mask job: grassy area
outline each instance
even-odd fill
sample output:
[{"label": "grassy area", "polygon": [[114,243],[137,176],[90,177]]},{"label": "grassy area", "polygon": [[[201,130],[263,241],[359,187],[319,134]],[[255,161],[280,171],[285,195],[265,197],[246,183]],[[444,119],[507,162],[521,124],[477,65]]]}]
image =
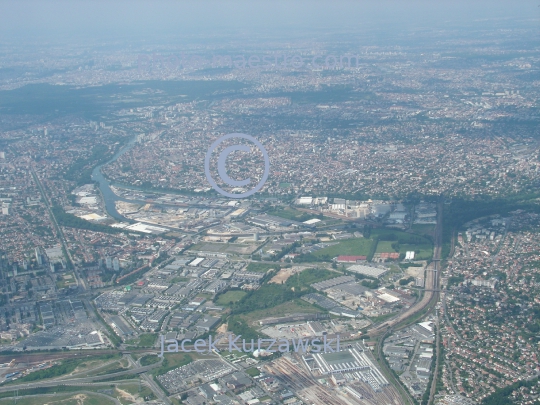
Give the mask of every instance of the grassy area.
[{"label": "grassy area", "polygon": [[188,251],[202,251],[209,246],[211,246],[211,251],[214,252],[223,252],[227,250],[227,244],[222,243],[220,244],[215,243],[211,244],[208,242],[200,242],[195,244],[188,248]]},{"label": "grassy area", "polygon": [[[112,354],[110,355],[97,356],[92,358],[67,359],[60,361],[60,364],[56,364],[51,367],[33,372],[16,380],[9,381],[1,385],[17,383],[29,382],[58,377],[72,373],[80,366],[91,360],[104,360],[104,361],[112,359],[116,357],[116,356]],[[116,361],[116,367],[118,367],[118,363]]]},{"label": "grassy area", "polygon": [[405,232],[394,229],[384,228],[376,228],[371,231],[371,237],[376,237],[380,240],[393,241],[397,241],[401,244],[431,244],[430,239],[420,235]]},{"label": "grassy area", "polygon": [[[398,244],[399,250],[397,251],[401,254],[406,254],[407,251],[415,251],[415,260],[427,260],[431,259],[433,252],[433,246],[429,242],[424,244]],[[379,241],[376,249],[376,253],[393,252],[397,252],[391,245],[397,242],[387,241]]]},{"label": "grassy area", "polygon": [[245,319],[250,323],[255,322],[262,318],[283,316],[292,314],[297,312],[300,313],[319,313],[323,312],[323,311],[308,303],[300,299],[296,299],[276,306],[272,308],[253,311],[240,316]]},{"label": "grassy area", "polygon": [[339,224],[343,223],[343,221],[339,219],[328,217],[324,217],[324,219],[323,221],[316,224],[314,225],[318,228],[330,227],[330,226]]},{"label": "grassy area", "polygon": [[157,334],[156,333],[153,333],[149,334],[143,334],[139,336],[139,346],[150,347],[152,347],[155,343],[157,338]]},{"label": "grassy area", "polygon": [[246,271],[253,272],[259,272],[264,273],[271,269],[279,269],[281,265],[277,264],[269,264],[263,263],[251,262],[247,267]]},{"label": "grassy area", "polygon": [[435,228],[435,225],[421,224],[413,224],[411,228],[411,231],[418,234],[423,235],[427,234],[430,235],[432,234]]},{"label": "grassy area", "polygon": [[231,308],[231,314],[246,314],[254,311],[261,310],[268,312],[273,308],[297,299],[303,295],[314,290],[310,285],[315,282],[321,281],[338,276],[343,273],[338,273],[324,269],[312,268],[314,269],[307,269],[290,277],[284,284],[266,283],[261,286],[258,290],[248,292],[241,300],[233,304]]},{"label": "grassy area", "polygon": [[164,374],[169,371],[182,366],[188,364],[192,361],[192,357],[188,354],[182,353],[169,353],[164,356],[163,361],[160,367],[152,370],[152,374],[157,376]]},{"label": "grassy area", "polygon": [[338,244],[322,249],[313,253],[313,255],[319,258],[326,256],[332,258],[341,255],[368,255],[374,241],[370,239],[358,238],[348,239],[340,241]]},{"label": "grassy area", "polygon": [[62,275],[62,277],[60,281],[57,281],[56,286],[57,284],[57,288],[65,288],[70,286],[76,284],[76,282],[74,278],[73,273],[67,273],[69,274]]},{"label": "grassy area", "polygon": [[387,252],[395,252],[397,249],[392,248],[391,244],[397,244],[399,254],[404,254],[408,251],[415,251],[415,260],[428,260],[432,257],[433,251],[433,244],[429,238],[421,235],[408,233],[393,229],[379,228],[373,230],[371,236],[379,240],[376,251],[376,253]]},{"label": "grassy area", "polygon": [[72,373],[81,373],[95,368],[98,367],[108,361],[116,358],[120,359],[120,354],[113,354],[110,359],[106,360],[100,359],[93,359],[85,358],[83,363],[80,363],[75,369]]},{"label": "grassy area", "polygon": [[314,283],[323,281],[343,275],[334,271],[318,268],[309,268],[311,269],[306,269],[299,273],[297,273],[288,278],[284,284],[295,289],[295,291],[305,289],[310,287]]},{"label": "grassy area", "polygon": [[[134,384],[118,384],[114,390],[114,396],[118,398],[121,403],[126,405],[133,403],[132,399],[138,400],[141,398],[146,401],[150,400],[155,399],[155,396],[151,389],[144,385]],[[132,396],[131,398],[128,396]]]},{"label": "grassy area", "polygon": [[140,360],[140,364],[143,366],[147,366],[153,364],[154,364],[160,361],[160,358],[156,355],[145,355],[147,356],[143,356]]},{"label": "grassy area", "polygon": [[133,345],[139,347],[153,347],[157,339],[158,334],[156,333],[148,333],[146,334],[141,334],[138,338],[130,339],[126,340],[125,343],[131,345]]},{"label": "grassy area", "polygon": [[[315,291],[311,286],[314,282],[326,280],[336,277],[342,274],[324,269],[311,268],[313,269],[307,269],[288,278],[284,284],[265,283],[257,290],[248,292],[242,299],[231,306],[231,315],[246,315],[243,319],[250,321],[253,317],[257,318],[283,315],[287,313],[301,312],[310,308],[314,309],[311,305],[298,299],[303,295],[309,292]],[[237,326],[236,330],[239,331],[241,328]],[[307,312],[320,312],[311,310]],[[248,325],[242,325],[243,328]]]},{"label": "grassy area", "polygon": [[[307,214],[303,212],[297,210],[290,207],[283,208],[278,208],[268,212],[269,215],[277,216],[283,218],[291,220],[300,221],[304,221],[311,218],[314,218],[315,216]],[[302,219],[305,217],[307,219]]]},{"label": "grassy area", "polygon": [[225,293],[219,296],[220,297],[216,300],[216,304],[221,305],[227,305],[231,302],[236,302],[243,298],[247,293],[243,291],[229,291]]},{"label": "grassy area", "polygon": [[122,371],[125,369],[124,365],[117,361],[116,361],[102,368],[95,370],[95,372],[89,372],[88,375],[103,375],[120,371]]},{"label": "grassy area", "polygon": [[375,317],[368,317],[373,323],[374,324],[387,320],[397,315],[399,313],[395,312],[393,312],[387,314]]},{"label": "grassy area", "polygon": [[433,252],[433,245],[429,244],[412,245],[406,244],[404,245],[400,245],[399,253],[405,253],[408,251],[415,251],[415,260],[428,260],[432,258]]},{"label": "grassy area", "polygon": [[260,371],[257,368],[253,367],[248,369],[247,370],[246,368],[245,373],[252,377],[255,377],[260,375]]},{"label": "grassy area", "polygon": [[386,253],[386,252],[390,253],[392,252],[396,252],[396,251],[392,246],[392,244],[395,242],[387,241],[379,241],[377,245],[376,252],[377,253]]}]

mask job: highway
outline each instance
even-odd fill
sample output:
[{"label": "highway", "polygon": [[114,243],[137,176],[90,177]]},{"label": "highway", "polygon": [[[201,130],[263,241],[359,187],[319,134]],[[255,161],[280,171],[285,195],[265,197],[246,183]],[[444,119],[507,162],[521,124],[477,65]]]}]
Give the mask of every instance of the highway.
[{"label": "highway", "polygon": [[[14,403],[17,404],[17,399],[22,401],[23,399],[30,398],[38,397],[42,398],[49,398],[54,401],[55,398],[58,402],[62,402],[66,401],[63,399],[60,401],[59,399],[63,396],[72,397],[79,394],[85,394],[99,397],[109,401],[113,401],[117,405],[123,405],[118,399],[105,394],[92,391],[81,390],[76,392],[62,392],[50,394],[24,395],[24,397],[16,395],[13,397],[2,398],[5,400],[13,399]],[[43,403],[55,403],[53,402],[45,401]],[[80,403],[85,401],[76,401]]]},{"label": "highway", "polygon": [[[61,385],[72,386],[82,386],[109,385],[112,383],[104,380],[117,377],[128,376],[135,374],[140,375],[143,383],[151,389],[158,399],[168,405],[172,405],[167,395],[148,373],[148,371],[161,366],[162,361],[146,366],[141,366],[139,362],[134,361],[130,354],[123,355],[128,361],[130,368],[126,370],[103,375],[83,376],[83,375],[91,372],[95,372],[111,363],[109,362],[100,365],[92,370],[88,370],[72,375],[65,375],[55,378],[43,381],[39,381],[24,383],[16,383],[0,386],[0,392],[7,392],[34,388],[49,387],[53,387]],[[59,359],[62,358],[80,356],[81,353],[57,353],[45,355],[33,355],[31,362],[42,361],[44,357]],[[142,354],[158,354],[145,349],[136,351]],[[94,351],[88,355],[95,355],[97,351]],[[107,351],[99,351],[109,353],[114,352],[109,350]]]},{"label": "highway", "polygon": [[98,376],[82,377],[66,379],[55,378],[50,380],[33,382],[16,384],[9,384],[4,386],[0,386],[0,392],[2,392],[41,387],[52,387],[60,385],[72,385],[87,384],[114,377],[119,377],[134,374],[142,374],[156,367],[160,366],[160,362],[147,366],[130,369],[123,371]]},{"label": "highway", "polygon": [[434,396],[436,392],[437,381],[437,377],[443,377],[438,375],[439,365],[441,361],[440,356],[440,326],[437,317],[436,326],[435,324],[436,330],[436,346],[435,350],[436,358],[436,363],[434,369],[431,371],[434,373],[431,386],[427,388],[431,391],[430,392],[428,404],[433,404]]},{"label": "highway", "polygon": [[[380,366],[389,380],[394,383],[404,399],[410,404],[415,404],[408,391],[403,386],[394,376],[384,360],[384,355],[382,351],[383,342],[386,337],[397,330],[402,329],[417,321],[417,315],[429,308],[435,306],[439,299],[440,291],[440,265],[442,246],[442,216],[444,200],[442,196],[438,204],[438,208],[437,223],[435,231],[433,260],[426,270],[426,274],[424,290],[424,295],[421,300],[406,311],[395,318],[380,325],[374,327],[367,332],[371,338],[377,337],[377,355]],[[437,376],[434,376],[430,390],[430,401],[434,393]],[[439,330],[437,327],[437,365],[434,372],[436,372],[439,361]]]},{"label": "highway", "polygon": [[382,324],[374,327],[368,331],[369,337],[376,337],[385,333],[388,329],[397,330],[408,326],[407,320],[419,313],[429,306],[434,306],[439,297],[440,271],[440,265],[442,246],[442,218],[443,200],[442,197],[438,204],[438,208],[437,223],[435,231],[433,260],[426,270],[425,286],[424,291],[424,296],[419,302],[412,306],[406,311],[395,318]]}]

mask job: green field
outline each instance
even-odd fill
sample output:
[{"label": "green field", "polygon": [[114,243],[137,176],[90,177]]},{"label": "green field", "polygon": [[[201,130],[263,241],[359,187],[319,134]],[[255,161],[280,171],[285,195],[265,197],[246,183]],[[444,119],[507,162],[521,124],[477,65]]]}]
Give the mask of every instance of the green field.
[{"label": "green field", "polygon": [[253,367],[248,369],[247,370],[246,368],[245,373],[252,377],[256,377],[256,376],[260,375],[260,371],[257,368]]},{"label": "green field", "polygon": [[334,245],[320,250],[313,253],[314,257],[321,258],[327,256],[331,258],[341,255],[368,255],[374,242],[374,241],[370,239],[360,238],[355,238],[353,239],[348,239],[340,241],[337,245]]},{"label": "green field", "polygon": [[133,345],[140,347],[153,347],[153,346],[156,342],[158,333],[145,333],[147,334],[142,334],[137,338],[129,339],[125,341],[126,344]]},{"label": "green field", "polygon": [[243,298],[247,293],[243,291],[229,291],[219,296],[218,301],[217,299],[216,304],[225,306],[229,304],[231,302],[236,302]]},{"label": "green field", "polygon": [[277,216],[283,218],[296,221],[302,222],[313,218],[317,218],[317,216],[309,213],[300,211],[290,207],[283,208],[278,208],[268,212],[269,215]]},{"label": "green field", "polygon": [[76,284],[76,282],[73,273],[69,273],[62,275],[61,281],[57,281],[57,288],[63,288]]},{"label": "green field", "polygon": [[392,252],[396,252],[396,251],[392,246],[392,244],[395,242],[387,241],[379,241],[377,245],[376,252],[377,253],[383,253],[387,252],[391,253]]},{"label": "green field", "polygon": [[276,317],[294,314],[295,313],[304,313],[308,314],[315,313],[322,313],[323,311],[308,303],[300,299],[295,299],[276,306],[272,308],[253,311],[240,316],[249,323],[256,322],[261,319],[271,317]]},{"label": "green field", "polygon": [[411,228],[413,232],[421,235],[425,235],[426,234],[431,235],[435,229],[435,225],[421,224],[413,224]]},{"label": "green field", "polygon": [[279,269],[281,265],[277,264],[269,264],[263,263],[251,262],[247,267],[246,271],[253,272],[259,272],[264,273],[271,269]]},{"label": "green field", "polygon": [[127,360],[125,364],[123,361],[117,361],[115,362],[110,364],[102,368],[96,370],[85,375],[95,375],[99,376],[117,372],[127,370]]},{"label": "green field", "polygon": [[192,357],[188,354],[184,353],[168,353],[164,355],[163,361],[160,367],[152,370],[152,375],[160,375],[164,374],[169,371],[174,369],[188,364],[192,361]]},{"label": "green field", "polygon": [[403,232],[395,229],[382,228],[378,228],[371,231],[371,237],[376,237],[380,240],[391,241],[399,241],[400,244],[431,244],[430,239],[423,236],[412,233]]},{"label": "green field", "polygon": [[154,355],[145,355],[147,356],[143,356],[140,360],[140,364],[143,366],[147,366],[153,364],[154,364],[160,361],[160,359],[158,356]]},{"label": "green field", "polygon": [[[100,360],[106,362],[119,357],[112,353],[111,354],[91,357],[72,359],[64,359],[58,362],[59,363],[47,368],[30,373],[18,379],[5,382],[1,385],[24,383],[22,382],[30,382],[63,376],[72,373],[80,367],[84,367],[88,362]],[[97,370],[97,372],[101,372],[109,367],[120,367],[120,363],[116,362],[101,369]]]},{"label": "green field", "polygon": [[405,253],[408,251],[415,251],[415,260],[431,260],[433,253],[433,246],[430,244],[422,244],[420,245],[400,245],[399,253]]},{"label": "green field", "polygon": [[416,234],[407,233],[397,230],[380,228],[373,230],[371,236],[379,239],[376,251],[377,253],[386,252],[393,252],[397,251],[390,246],[394,243],[398,243],[399,249],[398,250],[400,254],[404,254],[408,251],[416,251],[415,258],[417,260],[428,260],[432,257],[433,251],[433,245],[430,239],[427,237]]},{"label": "green field", "polygon": [[286,208],[278,208],[268,212],[269,216],[270,215],[276,216],[292,220],[297,220],[295,219],[299,217],[304,213],[295,209],[288,207],[284,207]]}]

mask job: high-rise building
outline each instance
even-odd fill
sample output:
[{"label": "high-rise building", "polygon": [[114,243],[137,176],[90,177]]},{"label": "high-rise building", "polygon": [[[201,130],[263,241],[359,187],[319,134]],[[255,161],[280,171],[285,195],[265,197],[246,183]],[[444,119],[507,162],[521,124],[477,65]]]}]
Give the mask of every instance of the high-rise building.
[{"label": "high-rise building", "polygon": [[105,259],[105,264],[106,268],[110,270],[112,267],[112,262],[111,258],[107,256]]},{"label": "high-rise building", "polygon": [[48,130],[45,126],[44,131],[44,135],[47,136],[48,134]]},{"label": "high-rise building", "polygon": [[115,271],[119,271],[120,269],[119,261],[118,258],[115,257],[112,262],[114,272]]},{"label": "high-rise building", "polygon": [[35,254],[36,260],[38,265],[42,265],[43,263],[43,261],[40,248],[38,247],[36,247],[35,250]]},{"label": "high-rise building", "polygon": [[5,159],[5,153],[4,151],[0,151],[0,159]]},{"label": "high-rise building", "polygon": [[5,204],[5,202],[2,206],[2,215],[9,215],[9,204]]}]

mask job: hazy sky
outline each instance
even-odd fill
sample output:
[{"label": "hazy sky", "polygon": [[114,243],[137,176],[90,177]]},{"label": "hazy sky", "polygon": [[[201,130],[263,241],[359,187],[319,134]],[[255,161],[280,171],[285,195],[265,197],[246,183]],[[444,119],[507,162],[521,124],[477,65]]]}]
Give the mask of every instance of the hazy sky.
[{"label": "hazy sky", "polygon": [[467,0],[423,1],[405,0],[341,1],[337,0],[323,1],[288,0],[284,1],[225,1],[186,0],[172,1],[126,1],[122,0],[102,1],[80,0],[58,1],[24,1],[0,1],[0,40],[30,40],[34,41],[54,39],[75,40],[82,38],[97,39],[139,39],[179,35],[207,35],[225,33],[237,33],[255,37],[263,33],[288,34],[294,31],[307,32],[311,29],[319,31],[343,29],[355,29],[360,30],[374,27],[383,30],[398,30],[460,23],[469,24],[476,20],[518,18],[531,20],[540,18],[539,0],[513,0],[495,1]]}]

